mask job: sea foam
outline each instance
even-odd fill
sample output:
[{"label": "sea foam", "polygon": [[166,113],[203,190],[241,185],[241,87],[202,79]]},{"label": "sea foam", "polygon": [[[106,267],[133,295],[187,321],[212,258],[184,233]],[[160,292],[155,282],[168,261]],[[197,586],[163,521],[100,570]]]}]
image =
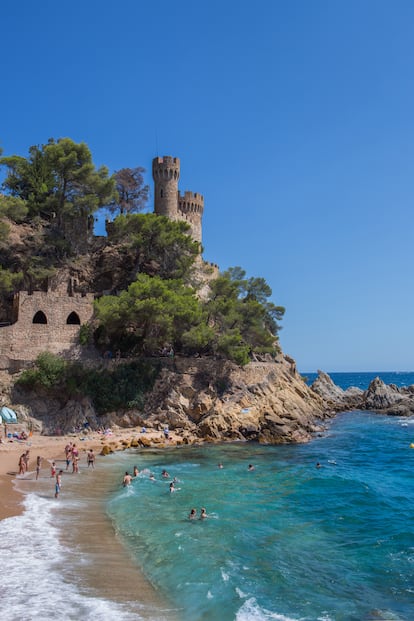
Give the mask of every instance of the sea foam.
[{"label": "sea foam", "polygon": [[235,621],[302,621],[298,618],[294,618],[286,616],[285,615],[269,611],[259,606],[255,598],[249,598],[237,612]]},{"label": "sea foam", "polygon": [[40,619],[50,621],[60,618],[77,621],[81,618],[98,618],[102,621],[111,621],[115,618],[120,621],[139,620],[139,615],[130,613],[119,604],[82,593],[79,586],[65,580],[64,570],[67,557],[70,551],[59,542],[59,522],[60,502],[50,498],[44,498],[30,492],[24,498],[24,513],[18,516],[7,518],[1,522],[1,559],[2,577],[0,587],[0,594],[2,611],[1,615],[2,621],[15,621]]}]

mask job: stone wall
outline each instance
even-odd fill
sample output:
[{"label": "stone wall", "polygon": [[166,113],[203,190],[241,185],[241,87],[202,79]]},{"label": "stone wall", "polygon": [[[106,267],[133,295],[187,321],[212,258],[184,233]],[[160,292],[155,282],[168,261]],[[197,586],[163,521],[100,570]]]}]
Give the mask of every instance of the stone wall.
[{"label": "stone wall", "polygon": [[70,295],[61,291],[50,291],[46,292],[36,291],[31,294],[27,292],[21,292],[15,295],[14,305],[16,320],[12,325],[0,327],[0,369],[14,370],[35,359],[41,352],[48,351],[55,354],[68,355],[71,349],[77,345],[81,325],[86,323],[92,318],[94,294],[82,295],[78,294]]}]

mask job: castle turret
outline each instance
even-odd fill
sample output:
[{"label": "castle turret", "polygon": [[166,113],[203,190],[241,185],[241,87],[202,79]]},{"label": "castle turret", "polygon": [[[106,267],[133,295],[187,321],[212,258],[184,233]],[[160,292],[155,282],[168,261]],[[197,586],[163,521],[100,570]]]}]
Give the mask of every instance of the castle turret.
[{"label": "castle turret", "polygon": [[172,220],[180,220],[186,222],[190,227],[190,232],[193,239],[201,243],[202,235],[202,227],[201,222],[204,209],[204,199],[201,194],[187,191],[182,196],[178,190],[178,182],[180,175],[180,162],[179,158],[167,156],[153,158],[152,169],[154,184],[154,213],[166,216]]},{"label": "castle turret", "polygon": [[178,194],[178,204],[179,218],[184,220],[191,226],[191,234],[194,240],[201,242],[202,236],[202,232],[201,221],[204,209],[204,200],[203,195],[189,191],[185,191],[184,195]]},{"label": "castle turret", "polygon": [[180,174],[180,162],[179,158],[168,156],[158,157],[153,159],[152,167],[152,171],[154,182],[154,212],[158,215],[163,215],[175,220],[177,219],[178,203],[178,182]]}]

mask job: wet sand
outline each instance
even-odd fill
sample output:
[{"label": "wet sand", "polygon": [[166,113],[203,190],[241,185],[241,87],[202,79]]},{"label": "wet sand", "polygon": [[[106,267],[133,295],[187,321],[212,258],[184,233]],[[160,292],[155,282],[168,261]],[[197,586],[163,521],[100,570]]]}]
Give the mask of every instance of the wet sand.
[{"label": "wet sand", "polygon": [[[114,461],[115,456],[101,457],[98,453],[107,439],[95,438],[82,442],[79,475],[66,470],[64,447],[69,440],[80,445],[73,437],[45,438],[40,437],[31,437],[28,442],[0,446],[0,519],[20,514],[23,509],[21,502],[24,494],[34,491],[43,497],[54,499],[54,479],[50,477],[50,461],[55,460],[58,469],[63,469],[61,497],[56,500],[65,510],[57,512],[62,542],[69,551],[64,570],[67,580],[76,584],[80,590],[91,595],[121,603],[139,618],[151,620],[159,619],[173,621],[177,619],[177,614],[166,600],[145,577],[117,536],[105,509],[105,502],[112,491],[121,484],[123,472],[117,473]],[[18,458],[28,447],[30,451],[29,473],[23,478],[17,477]],[[86,451],[93,447],[97,455],[95,469],[88,468],[86,462]],[[42,470],[36,482],[34,468],[38,454],[43,457]],[[110,441],[117,443],[122,442],[131,430],[113,436]]]}]

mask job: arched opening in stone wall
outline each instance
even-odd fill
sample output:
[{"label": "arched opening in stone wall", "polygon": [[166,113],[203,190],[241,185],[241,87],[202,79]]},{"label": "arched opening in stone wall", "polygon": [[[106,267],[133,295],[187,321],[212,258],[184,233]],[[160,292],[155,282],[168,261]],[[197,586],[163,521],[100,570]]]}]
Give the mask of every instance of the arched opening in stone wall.
[{"label": "arched opening in stone wall", "polygon": [[37,311],[34,316],[32,322],[34,324],[47,324],[47,320],[46,316],[43,311]]},{"label": "arched opening in stone wall", "polygon": [[79,315],[75,312],[73,311],[68,315],[66,323],[70,325],[80,325],[81,322],[80,321]]}]

